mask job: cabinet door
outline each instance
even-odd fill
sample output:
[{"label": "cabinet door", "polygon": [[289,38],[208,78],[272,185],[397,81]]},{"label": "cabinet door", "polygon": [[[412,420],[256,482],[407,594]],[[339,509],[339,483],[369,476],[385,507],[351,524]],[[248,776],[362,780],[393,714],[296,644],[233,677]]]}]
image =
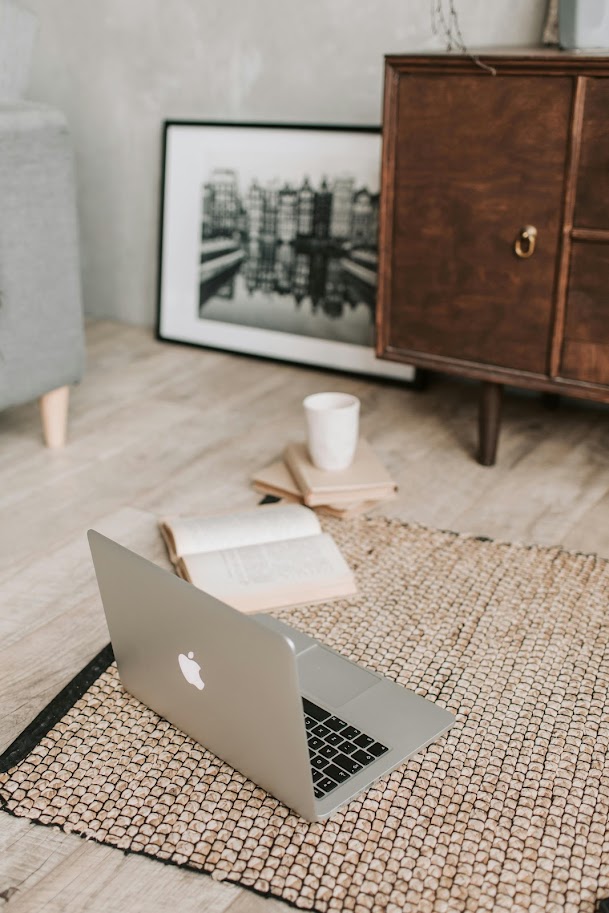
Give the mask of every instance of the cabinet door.
[{"label": "cabinet door", "polygon": [[[385,347],[416,362],[416,352],[440,356],[453,360],[495,365],[541,374],[547,373],[554,278],[561,221],[564,175],[573,84],[570,77],[437,75],[401,75],[397,91],[397,133],[395,137],[395,180],[392,188],[384,187],[386,218],[391,219],[392,250],[380,253],[389,259],[388,300],[381,301]],[[532,257],[520,259],[514,249],[520,230],[529,224],[537,228],[537,245]]]},{"label": "cabinet door", "polygon": [[587,78],[586,82],[584,112],[582,132],[581,154],[578,173],[574,223],[577,228],[609,229],[609,78]]},{"label": "cabinet door", "polygon": [[571,258],[561,369],[561,377],[597,384],[609,385],[609,243],[573,242]]}]

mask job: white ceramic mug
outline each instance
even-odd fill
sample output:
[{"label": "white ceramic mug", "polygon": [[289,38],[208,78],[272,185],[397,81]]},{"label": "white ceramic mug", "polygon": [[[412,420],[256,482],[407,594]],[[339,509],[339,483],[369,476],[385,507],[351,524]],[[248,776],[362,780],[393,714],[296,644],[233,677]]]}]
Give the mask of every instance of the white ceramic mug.
[{"label": "white ceramic mug", "polygon": [[303,402],[307,427],[307,441],[310,458],[315,466],[326,471],[338,471],[346,469],[352,463],[358,443],[360,401],[357,397],[349,394],[334,392],[326,392],[307,396]]}]

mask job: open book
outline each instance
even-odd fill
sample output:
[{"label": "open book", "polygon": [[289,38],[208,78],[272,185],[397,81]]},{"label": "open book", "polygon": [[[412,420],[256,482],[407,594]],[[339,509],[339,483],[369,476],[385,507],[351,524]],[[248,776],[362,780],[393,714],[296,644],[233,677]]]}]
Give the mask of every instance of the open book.
[{"label": "open book", "polygon": [[251,510],[202,518],[166,519],[159,524],[172,562],[180,576],[219,599],[244,612],[256,612],[295,604],[327,600],[356,593],[356,587],[353,575],[331,536],[322,532],[319,521],[314,512],[299,504],[261,506]]}]

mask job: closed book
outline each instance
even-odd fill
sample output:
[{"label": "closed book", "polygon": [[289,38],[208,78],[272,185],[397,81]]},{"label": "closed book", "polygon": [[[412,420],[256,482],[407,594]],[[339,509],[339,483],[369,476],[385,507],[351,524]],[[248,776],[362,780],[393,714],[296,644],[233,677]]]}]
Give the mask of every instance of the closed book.
[{"label": "closed book", "polygon": [[[303,496],[294,478],[284,462],[279,460],[256,472],[252,477],[252,486],[257,492],[280,498],[289,502],[303,503]],[[377,501],[358,498],[354,498],[348,502],[341,504],[328,504],[316,505],[316,510],[321,513],[338,518],[347,518],[360,515],[376,507]]]},{"label": "closed book", "polygon": [[251,480],[253,488],[260,493],[267,494],[292,502],[303,503],[302,495],[298,486],[291,473],[283,461],[279,460],[274,462],[253,474]]},{"label": "closed book", "polygon": [[394,497],[397,491],[397,486],[369,444],[365,439],[360,439],[353,462],[347,469],[331,472],[319,469],[312,463],[305,443],[291,443],[285,448],[284,459],[302,494],[304,504],[311,507],[330,503],[334,506],[351,503],[357,500],[379,501]]}]

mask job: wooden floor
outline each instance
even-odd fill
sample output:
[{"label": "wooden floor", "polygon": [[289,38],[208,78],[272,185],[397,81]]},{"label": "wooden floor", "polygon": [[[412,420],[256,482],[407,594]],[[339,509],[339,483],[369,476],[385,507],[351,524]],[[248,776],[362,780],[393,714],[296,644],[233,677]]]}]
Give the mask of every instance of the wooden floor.
[{"label": "wooden floor", "polygon": [[[387,512],[406,520],[505,539],[554,544],[609,556],[609,410],[570,401],[553,411],[544,408],[539,397],[507,395],[497,467],[484,469],[474,461],[477,387],[436,378],[424,394],[395,385],[156,342],[147,330],[97,322],[88,328],[89,362],[86,380],[73,392],[69,446],[62,452],[43,449],[36,404],[0,412],[0,751],[107,640],[84,534],[89,525],[109,532],[157,561],[167,562],[152,518],[162,514],[212,511],[256,504],[257,497],[248,486],[248,473],[277,457],[287,439],[302,436],[301,401],[306,394],[327,389],[347,390],[361,397],[363,430],[400,484],[400,495]],[[0,904],[12,913],[70,911],[197,911],[250,913],[286,906],[199,875],[88,842],[0,813]]]}]

